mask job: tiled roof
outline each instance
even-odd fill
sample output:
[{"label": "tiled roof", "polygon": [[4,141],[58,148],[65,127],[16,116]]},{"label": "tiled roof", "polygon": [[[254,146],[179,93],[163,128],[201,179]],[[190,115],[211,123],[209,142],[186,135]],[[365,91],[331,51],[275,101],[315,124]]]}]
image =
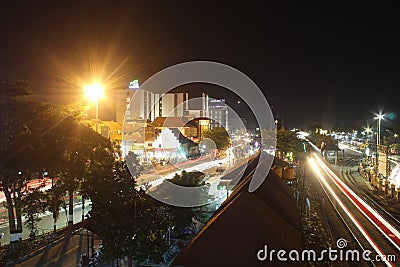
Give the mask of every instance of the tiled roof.
[{"label": "tiled roof", "polygon": [[[291,189],[277,176],[273,172],[269,172],[267,178],[255,192],[250,193],[247,189],[251,179],[245,178],[236,193],[232,193],[226,202],[206,224],[190,243],[177,257],[171,266],[259,266],[263,264],[256,258],[256,253],[266,245],[271,249],[285,249],[290,250],[295,249],[299,251],[304,248],[298,208]],[[292,266],[287,261],[284,265],[275,261],[269,263],[275,266]],[[303,266],[298,262],[294,262],[293,266]]]},{"label": "tiled roof", "polygon": [[178,117],[157,117],[152,123],[154,127],[175,127],[182,127],[186,124],[185,123],[182,118]]}]

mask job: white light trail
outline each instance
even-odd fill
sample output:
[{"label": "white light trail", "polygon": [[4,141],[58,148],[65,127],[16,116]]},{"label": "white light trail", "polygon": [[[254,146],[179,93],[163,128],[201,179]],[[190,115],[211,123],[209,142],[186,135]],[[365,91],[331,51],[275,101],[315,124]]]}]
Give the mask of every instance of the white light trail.
[{"label": "white light trail", "polygon": [[[346,213],[362,234],[368,242],[379,255],[384,259],[387,266],[395,266],[390,262],[386,260],[387,258],[382,251],[366,231],[364,228],[345,205],[334,191],[331,186],[330,186],[318,167],[317,162],[321,165],[318,161],[319,158],[315,155],[314,156],[317,160],[310,158],[310,163],[313,168],[314,172],[316,173],[318,178],[325,187],[329,191],[336,201]],[[341,187],[339,186],[338,186],[346,196],[347,196],[347,193],[343,191]],[[334,181],[336,185],[338,185],[335,180],[332,181]],[[356,204],[352,201],[355,206]]]}]

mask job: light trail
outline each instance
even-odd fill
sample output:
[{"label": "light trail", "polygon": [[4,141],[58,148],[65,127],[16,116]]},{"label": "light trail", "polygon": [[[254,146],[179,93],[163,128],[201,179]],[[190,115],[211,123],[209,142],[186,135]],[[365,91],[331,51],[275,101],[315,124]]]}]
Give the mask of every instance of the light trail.
[{"label": "light trail", "polygon": [[[199,171],[201,172],[211,168],[215,166],[219,166],[220,162],[222,164],[226,162],[229,159],[225,158],[224,159],[211,161],[195,165],[195,166],[190,167],[186,168],[164,175],[161,177],[153,181],[148,183],[149,189],[151,189],[158,186],[163,183],[164,180],[168,179],[172,179],[175,175],[175,174],[179,174],[183,171],[189,172],[194,171]],[[141,188],[145,189],[145,185],[138,185],[137,188]]]},{"label": "light trail", "polygon": [[318,163],[341,190],[365,216],[374,224],[379,231],[381,231],[396,248],[396,249],[400,251],[400,233],[389,223],[376,211],[368,204],[350,189],[334,172],[330,170],[326,164],[318,157],[314,153],[314,156]]},{"label": "light trail", "polygon": [[[385,264],[388,266],[396,266],[392,262],[388,261],[386,255],[382,251],[382,250],[371,237],[360,223],[341,200],[332,188],[328,183],[324,176],[321,172],[317,164],[318,163],[322,169],[323,168],[325,172],[329,174],[321,164],[322,161],[314,154],[315,159],[311,158],[309,160],[312,167],[317,176],[320,181],[331,194],[336,201],[349,217],[375,251],[379,254],[382,259],[385,259]],[[348,198],[352,200],[348,195],[350,193],[343,190],[334,179],[332,179],[335,183]],[[353,201],[352,201],[354,205],[358,206]],[[329,177],[332,178],[330,174]]]}]

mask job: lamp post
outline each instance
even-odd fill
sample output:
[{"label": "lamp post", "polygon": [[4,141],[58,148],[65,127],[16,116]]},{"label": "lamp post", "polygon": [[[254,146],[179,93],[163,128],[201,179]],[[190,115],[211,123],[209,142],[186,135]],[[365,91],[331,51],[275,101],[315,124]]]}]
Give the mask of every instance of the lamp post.
[{"label": "lamp post", "polygon": [[377,123],[378,126],[377,127],[378,131],[377,129],[377,146],[380,145],[380,133],[381,121],[384,117],[384,114],[380,113],[374,118],[378,120]]},{"label": "lamp post", "polygon": [[98,98],[96,98],[96,131],[98,134]]},{"label": "lamp post", "polygon": [[95,101],[96,109],[96,131],[98,134],[98,121],[99,111],[98,104],[99,98],[102,98],[103,96],[103,88],[96,82],[95,82],[91,85],[85,86],[84,89],[86,94],[89,98],[90,100]]},{"label": "lamp post", "polygon": [[375,166],[375,179],[379,178],[378,177],[379,171],[379,163],[378,156],[379,150],[378,148],[380,144],[380,131],[381,121],[384,117],[384,113],[383,115],[381,112],[373,119],[377,119],[377,134],[376,149]]}]

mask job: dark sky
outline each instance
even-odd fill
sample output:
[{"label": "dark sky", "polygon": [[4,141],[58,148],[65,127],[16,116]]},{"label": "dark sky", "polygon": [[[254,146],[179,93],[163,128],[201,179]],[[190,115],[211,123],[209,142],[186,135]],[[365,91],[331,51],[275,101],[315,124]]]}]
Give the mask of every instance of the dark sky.
[{"label": "dark sky", "polygon": [[[336,123],[367,124],[378,110],[400,114],[398,91],[400,87],[400,46],[398,9],[388,1],[368,3],[364,1],[246,1],[235,3],[229,1],[218,3],[203,1],[154,1],[150,4],[139,1],[2,1],[0,9],[0,80],[31,79],[35,85],[35,94],[47,100],[70,101],[79,99],[83,84],[95,77],[101,77],[110,92],[116,88],[124,88],[134,77],[143,81],[161,69],[179,63],[192,60],[211,60],[227,64],[240,70],[251,78],[263,91],[277,117],[289,127],[303,127],[318,122],[328,127]],[[226,92],[210,90],[214,97],[226,96]],[[228,97],[228,104],[233,105],[237,103],[238,98]],[[103,107],[101,112],[106,112],[108,107]]]}]

